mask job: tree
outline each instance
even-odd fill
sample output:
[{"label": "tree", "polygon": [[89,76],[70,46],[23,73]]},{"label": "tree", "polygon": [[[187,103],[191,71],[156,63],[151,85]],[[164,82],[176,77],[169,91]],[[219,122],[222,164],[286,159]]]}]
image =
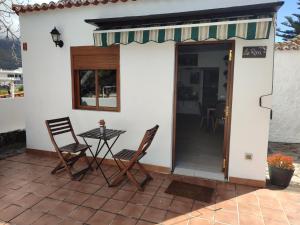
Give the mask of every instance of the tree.
[{"label": "tree", "polygon": [[[281,24],[283,25],[289,28],[290,29],[285,30],[277,29],[277,36],[281,37],[286,41],[294,38],[300,35],[300,14],[292,14],[292,16],[286,16],[286,21]],[[298,1],[297,5],[299,6],[298,9],[300,9],[300,0],[298,0]]]},{"label": "tree", "polygon": [[11,52],[13,59],[14,60],[15,60],[17,64],[20,64],[21,60],[20,56],[17,52],[16,48],[20,47],[19,40],[19,27],[17,17],[15,13],[11,8],[12,4],[23,4],[27,2],[21,2],[18,0],[0,0],[0,38],[3,39],[7,39],[12,42],[11,47]]}]

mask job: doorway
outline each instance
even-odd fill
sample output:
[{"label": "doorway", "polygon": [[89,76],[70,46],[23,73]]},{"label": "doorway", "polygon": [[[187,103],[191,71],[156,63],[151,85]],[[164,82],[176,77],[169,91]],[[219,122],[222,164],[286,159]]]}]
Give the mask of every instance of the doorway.
[{"label": "doorway", "polygon": [[233,71],[233,63],[234,41],[227,41],[225,42],[214,42],[179,44],[176,47],[176,80],[174,97],[174,118],[173,141],[173,172],[176,174],[199,177],[217,180],[223,180],[227,178],[228,174],[229,143],[230,131],[232,93]]}]

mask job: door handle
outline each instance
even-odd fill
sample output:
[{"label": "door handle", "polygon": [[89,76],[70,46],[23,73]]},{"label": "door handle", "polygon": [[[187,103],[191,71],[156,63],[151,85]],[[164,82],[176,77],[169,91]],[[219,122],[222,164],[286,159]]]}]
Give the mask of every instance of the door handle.
[{"label": "door handle", "polygon": [[225,108],[224,115],[225,113],[225,118],[226,120],[229,116],[229,106],[226,106]]}]

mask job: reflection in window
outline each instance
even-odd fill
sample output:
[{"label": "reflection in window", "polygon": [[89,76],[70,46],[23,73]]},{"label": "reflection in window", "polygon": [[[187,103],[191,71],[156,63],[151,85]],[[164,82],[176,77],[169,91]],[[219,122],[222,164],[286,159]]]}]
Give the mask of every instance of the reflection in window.
[{"label": "reflection in window", "polygon": [[100,108],[101,107],[117,107],[117,71],[115,70],[99,70],[98,73],[98,87],[99,93],[98,98]]},{"label": "reflection in window", "polygon": [[91,70],[81,70],[80,72],[79,70],[80,94],[80,105],[85,106],[96,106],[96,96],[95,75],[95,71]]}]

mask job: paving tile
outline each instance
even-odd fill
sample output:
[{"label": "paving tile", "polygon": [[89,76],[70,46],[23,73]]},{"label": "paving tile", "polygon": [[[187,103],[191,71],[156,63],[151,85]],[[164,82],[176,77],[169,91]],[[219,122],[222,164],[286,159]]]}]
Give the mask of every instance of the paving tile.
[{"label": "paving tile", "polygon": [[81,205],[95,209],[100,209],[108,199],[106,198],[93,195],[92,195]]},{"label": "paving tile", "polygon": [[191,213],[191,216],[205,219],[212,220],[214,216],[215,212],[215,210],[212,210],[208,208],[200,208],[195,210],[194,209]]},{"label": "paving tile", "polygon": [[127,202],[111,199],[109,200],[105,203],[101,209],[104,211],[114,213],[118,213],[125,207],[126,203]]},{"label": "paving tile", "polygon": [[59,200],[63,200],[66,199],[67,196],[70,195],[71,192],[74,192],[67,189],[59,189],[50,195],[48,196],[51,198]]},{"label": "paving tile", "polygon": [[145,184],[144,191],[140,191],[138,192],[145,193],[151,195],[157,194],[155,193],[159,190],[159,186],[156,186],[148,184],[146,186]]},{"label": "paving tile", "polygon": [[122,216],[116,216],[111,224],[112,225],[135,225],[137,222],[137,220],[135,219]]},{"label": "paving tile", "polygon": [[160,223],[164,221],[167,213],[167,211],[154,208],[150,207],[148,207],[144,212],[141,218],[142,219],[146,221],[157,223]]},{"label": "paving tile", "polygon": [[35,225],[58,225],[61,221],[62,223],[62,219],[53,215],[45,214],[42,216],[32,224]]},{"label": "paving tile", "polygon": [[[215,225],[233,224],[248,225],[300,225],[300,194],[287,189],[283,191],[265,189],[258,189],[246,186],[229,184],[217,182],[206,183],[206,181],[199,179],[193,180],[204,185],[211,185],[216,188],[216,193],[211,203],[205,203],[171,195],[164,193],[173,178],[171,175],[163,175],[152,173],[154,180],[147,184],[144,192],[139,192],[134,185],[126,180],[117,187],[109,188],[102,177],[95,172],[87,175],[81,182],[71,181],[66,173],[50,175],[51,170],[57,159],[24,154],[0,162],[0,221],[1,225],[51,225],[81,225],[85,223],[91,225],[101,225],[130,224],[144,225],[157,224],[159,220],[164,225],[176,224],[185,225],[209,224],[215,218]],[[117,168],[105,165],[106,172],[112,172]],[[142,178],[141,173],[135,171],[137,178]],[[101,199],[108,200],[102,204]],[[237,215],[239,209],[239,222]]]},{"label": "paving tile", "polygon": [[258,198],[254,193],[251,193],[247,194],[241,195],[237,197],[237,202],[240,203],[255,205],[259,206]]},{"label": "paving tile", "polygon": [[94,177],[95,178],[90,181],[90,182],[99,186],[99,187],[103,187],[103,186],[108,184],[106,182],[102,175],[100,176],[98,175]]},{"label": "paving tile", "polygon": [[80,206],[78,207],[69,214],[69,217],[77,221],[84,222],[86,222],[91,216],[95,214],[96,210],[89,208]]},{"label": "paving tile", "polygon": [[[239,223],[238,218],[238,214],[236,213],[231,212],[231,211],[220,210],[215,212],[215,221],[218,222],[227,224],[236,225]],[[252,225],[250,222],[248,225],[250,224]]]},{"label": "paving tile", "polygon": [[3,197],[0,199],[5,202],[16,203],[21,199],[29,193],[22,191],[18,190],[15,190],[11,191]]},{"label": "paving tile", "polygon": [[164,210],[168,209],[172,201],[171,199],[161,197],[155,196],[157,197],[154,197],[150,203],[150,206],[155,208],[162,209],[166,209]]},{"label": "paving tile", "polygon": [[238,209],[240,213],[245,214],[253,214],[258,216],[261,215],[261,211],[259,206],[257,205],[247,204],[243,202],[244,203],[238,203]]},{"label": "paving tile", "polygon": [[215,209],[218,210],[224,210],[236,212],[238,208],[237,206],[237,202],[234,200],[223,200],[225,201],[217,202],[215,205]]},{"label": "paving tile", "polygon": [[87,224],[92,225],[110,225],[113,220],[114,219],[116,215],[111,213],[105,212],[99,210],[87,221]]},{"label": "paving tile", "polygon": [[46,185],[48,185],[56,187],[61,187],[70,182],[70,179],[61,178],[53,175],[48,175],[50,176],[43,176],[38,178],[34,180],[34,182],[39,183]]},{"label": "paving tile", "polygon": [[67,189],[84,193],[88,194],[92,194],[98,191],[101,188],[98,185],[94,184],[85,183],[77,181],[71,181],[63,187],[63,188]]},{"label": "paving tile", "polygon": [[84,223],[78,221],[68,218],[64,219],[61,223],[60,221],[59,225],[84,225]]},{"label": "paving tile", "polygon": [[29,193],[18,201],[18,205],[22,206],[23,207],[28,208],[34,205],[40,201],[41,201],[42,197],[40,197],[32,193]]},{"label": "paving tile", "polygon": [[173,199],[175,197],[173,195],[166,193],[165,194],[166,188],[164,187],[160,187],[157,192],[156,195],[161,197]]},{"label": "paving tile", "polygon": [[168,188],[171,183],[173,180],[171,179],[164,179],[163,184],[162,182],[161,187]]},{"label": "paving tile", "polygon": [[154,177],[154,179],[149,182],[150,185],[157,186],[161,186],[161,185],[164,181],[164,179],[158,177]]},{"label": "paving tile", "polygon": [[12,224],[21,225],[29,225],[33,223],[41,217],[44,213],[42,212],[36,211],[29,209],[28,209],[18,216],[11,221]]},{"label": "paving tile", "polygon": [[91,196],[88,194],[82,193],[74,191],[71,191],[73,192],[69,192],[71,193],[65,197],[64,201],[65,201],[75,204],[79,205],[81,204],[89,198]]},{"label": "paving tile", "polygon": [[290,202],[289,202],[282,204],[282,206],[284,210],[287,214],[293,214],[297,215],[300,210],[300,200],[298,203]]},{"label": "paving tile", "polygon": [[271,197],[258,197],[260,206],[262,207],[274,209],[282,209],[282,208],[279,201],[278,202],[277,198]]},{"label": "paving tile", "polygon": [[191,225],[210,225],[215,224],[210,220],[208,220],[200,218],[192,218],[188,224]]},{"label": "paving tile", "polygon": [[174,200],[183,202],[191,204],[193,204],[194,200],[192,199],[179,196],[175,196],[174,199]]},{"label": "paving tile", "polygon": [[14,218],[20,214],[24,211],[25,211],[25,208],[15,205],[11,204],[13,205],[10,205],[0,211],[0,220],[8,222],[9,221]]},{"label": "paving tile", "polygon": [[129,201],[135,193],[131,191],[121,190],[120,190],[115,194],[114,194],[112,198],[118,200],[125,201]]},{"label": "paving tile", "polygon": [[221,193],[215,193],[216,197],[216,202],[218,202],[228,200],[232,200],[236,198],[236,194],[235,191],[224,191]]},{"label": "paving tile", "polygon": [[34,209],[32,210],[44,212],[46,213],[52,210],[57,207],[58,204],[62,202],[54,199],[47,198],[45,198],[31,208]]},{"label": "paving tile", "polygon": [[165,219],[163,222],[164,225],[170,225],[183,223],[184,224],[188,224],[188,223],[190,219],[191,218],[189,214],[180,214],[172,212],[167,212]]},{"label": "paving tile", "polygon": [[119,189],[118,187],[109,187],[106,185],[104,185],[101,189],[96,192],[95,195],[109,198],[113,196]]},{"label": "paving tile", "polygon": [[266,218],[270,219],[284,223],[288,222],[287,218],[283,210],[279,209],[273,209],[262,207],[261,209],[263,217],[265,220]]},{"label": "paving tile", "polygon": [[139,220],[136,225],[153,225],[157,223],[146,222],[148,221]]},{"label": "paving tile", "polygon": [[132,197],[133,198],[129,201],[135,204],[146,205],[148,205],[153,197],[150,195],[142,193],[137,193]]},{"label": "paving tile", "polygon": [[0,211],[5,208],[9,206],[10,205],[12,204],[9,202],[3,201],[1,198],[0,200]]},{"label": "paving tile", "polygon": [[172,201],[170,208],[169,206],[169,210],[176,213],[180,213],[184,214],[190,212],[192,208],[192,203],[183,202],[178,200],[173,200],[173,203]]},{"label": "paving tile", "polygon": [[122,190],[130,191],[134,192],[138,191],[137,190],[136,186],[132,184],[132,183],[128,181],[129,182],[124,183],[121,187]]},{"label": "paving tile", "polygon": [[49,211],[49,215],[50,214],[63,218],[67,217],[77,206],[77,205],[71,203],[65,202],[60,202],[56,207]]},{"label": "paving tile", "polygon": [[264,220],[264,224],[267,225],[288,225],[291,223],[287,222],[279,221],[267,218],[262,219]]},{"label": "paving tile", "polygon": [[292,225],[300,225],[300,221],[297,217],[296,220],[294,217],[290,217],[288,216],[289,223]]},{"label": "paving tile", "polygon": [[239,218],[240,222],[240,225],[264,225],[264,221],[263,221],[262,217],[251,214],[240,214]]},{"label": "paving tile", "polygon": [[144,211],[146,207],[146,206],[141,205],[137,205],[130,203],[129,203],[121,210],[120,214],[121,214],[128,217],[136,218],[140,218]]}]

